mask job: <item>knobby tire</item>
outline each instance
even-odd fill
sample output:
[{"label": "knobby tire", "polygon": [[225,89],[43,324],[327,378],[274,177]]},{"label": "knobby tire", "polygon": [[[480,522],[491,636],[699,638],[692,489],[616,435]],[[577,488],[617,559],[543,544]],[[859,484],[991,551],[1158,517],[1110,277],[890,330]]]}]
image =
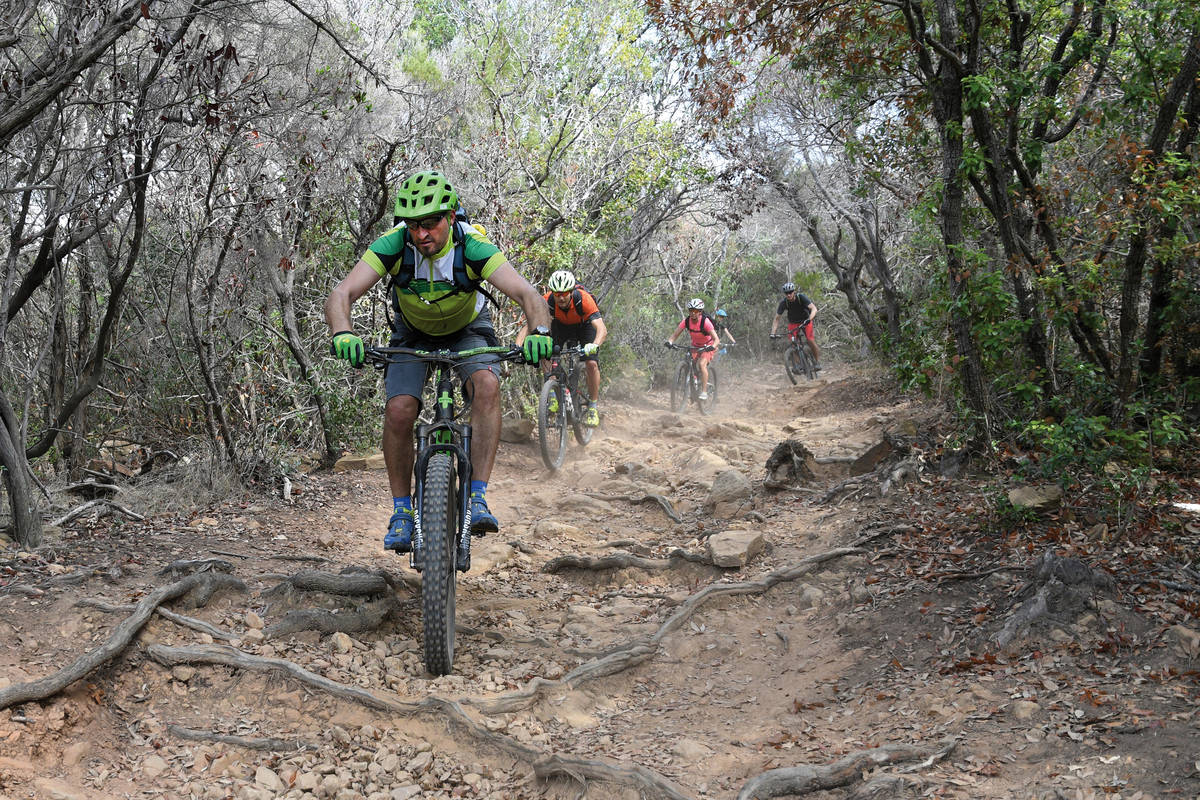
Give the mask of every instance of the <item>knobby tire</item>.
[{"label": "knobby tire", "polygon": [[[695,388],[695,401],[699,412],[703,415],[708,415],[712,413],[712,408],[714,400],[710,391],[707,399],[701,400],[699,396],[702,390],[701,383],[702,378],[699,368],[696,367],[692,381]],[[709,386],[711,386],[713,379],[712,368],[710,363]]]},{"label": "knobby tire", "polygon": [[802,368],[800,361],[800,357],[796,346],[792,343],[784,352],[784,359],[785,371],[790,382],[794,385],[798,382],[797,375],[801,372]]},{"label": "knobby tire", "polygon": [[587,389],[577,385],[573,390],[573,412],[571,416],[571,424],[576,439],[580,445],[585,446],[590,442],[595,429],[585,424],[584,420],[591,399]]},{"label": "knobby tire", "polygon": [[[564,461],[567,443],[566,408],[564,393],[557,378],[551,377],[545,380],[540,393],[538,407],[539,444],[543,461],[549,470],[558,470]],[[558,413],[549,412],[549,401],[555,395],[558,399]]]},{"label": "knobby tire", "polygon": [[441,676],[452,672],[455,640],[456,565],[456,536],[459,526],[455,463],[453,456],[447,453],[437,453],[431,457],[427,465],[423,482],[420,515],[422,534],[422,582],[421,597],[423,617],[425,667],[430,674]]},{"label": "knobby tire", "polygon": [[807,342],[803,342],[798,345],[798,351],[800,355],[801,367],[803,374],[810,380],[816,379],[815,360],[808,346]]},{"label": "knobby tire", "polygon": [[690,376],[690,365],[685,362],[679,365],[676,379],[672,387],[671,398],[671,410],[677,413],[681,413],[686,408],[691,391]]}]

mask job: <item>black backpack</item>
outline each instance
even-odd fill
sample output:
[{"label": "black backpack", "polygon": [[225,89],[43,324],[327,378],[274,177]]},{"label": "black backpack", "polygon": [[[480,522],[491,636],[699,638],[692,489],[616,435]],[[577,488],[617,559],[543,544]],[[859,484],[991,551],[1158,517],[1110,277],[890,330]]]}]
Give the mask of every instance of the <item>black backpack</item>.
[{"label": "black backpack", "polygon": [[[572,291],[572,305],[576,313],[580,318],[584,317],[581,291],[587,291],[583,285],[577,282],[575,287]],[[547,298],[548,307],[553,317],[555,306],[553,296]]]},{"label": "black backpack", "polygon": [[704,321],[706,320],[712,324],[712,329],[714,333],[718,330],[716,320],[706,311],[702,311],[701,321],[698,328],[693,329],[690,324],[690,315],[685,318],[685,326],[689,332],[702,333],[704,328]]},{"label": "black backpack", "polygon": [[[460,208],[456,213],[456,220],[452,229],[454,247],[453,278],[453,294],[479,292],[495,306],[500,306],[492,294],[482,287],[481,280],[471,277],[465,264],[465,234],[461,227],[467,216]],[[404,230],[402,252],[399,270],[392,276],[390,288],[393,309],[400,314],[397,291],[408,286],[415,276],[415,259],[407,230]],[[440,302],[445,296],[433,302]]]}]

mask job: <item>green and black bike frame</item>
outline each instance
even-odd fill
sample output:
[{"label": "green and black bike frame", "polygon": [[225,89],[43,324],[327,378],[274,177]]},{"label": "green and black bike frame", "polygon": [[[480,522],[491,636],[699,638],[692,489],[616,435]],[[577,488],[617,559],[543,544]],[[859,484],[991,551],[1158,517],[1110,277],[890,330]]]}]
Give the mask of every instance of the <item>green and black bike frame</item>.
[{"label": "green and black bike frame", "polygon": [[[454,383],[450,376],[453,360],[435,360],[437,373],[432,422],[416,425],[416,445],[417,459],[414,465],[414,480],[416,508],[423,508],[424,477],[430,458],[439,453],[451,453],[457,464],[457,500],[460,525],[456,541],[456,570],[466,572],[470,565],[470,490],[472,470],[470,458],[471,424],[455,421]],[[419,572],[423,538],[419,512],[415,519],[414,544],[410,559],[411,566]]]}]

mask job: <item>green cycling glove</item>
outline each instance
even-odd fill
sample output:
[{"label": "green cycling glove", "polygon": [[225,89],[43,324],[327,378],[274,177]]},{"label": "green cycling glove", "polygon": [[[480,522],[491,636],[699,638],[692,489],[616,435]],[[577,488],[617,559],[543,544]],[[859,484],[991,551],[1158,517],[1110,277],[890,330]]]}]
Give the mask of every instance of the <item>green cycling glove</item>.
[{"label": "green cycling glove", "polygon": [[583,354],[588,356],[593,355],[597,352],[599,345],[590,342],[583,345],[582,350]]},{"label": "green cycling glove", "polygon": [[524,339],[522,351],[526,362],[530,364],[537,364],[543,359],[547,359],[552,355],[553,347],[553,340],[549,335],[534,333]]},{"label": "green cycling glove", "polygon": [[365,349],[362,339],[349,331],[341,331],[333,335],[331,342],[331,353],[338,358],[345,360],[355,367],[361,366],[365,356]]}]

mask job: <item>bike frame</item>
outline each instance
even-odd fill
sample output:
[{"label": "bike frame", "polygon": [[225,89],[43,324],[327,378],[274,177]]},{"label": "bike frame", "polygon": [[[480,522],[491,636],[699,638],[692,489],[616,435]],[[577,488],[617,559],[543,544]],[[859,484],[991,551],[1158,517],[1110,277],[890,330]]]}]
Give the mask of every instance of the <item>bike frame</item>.
[{"label": "bike frame", "polygon": [[461,523],[456,538],[456,570],[465,572],[470,566],[470,487],[472,472],[470,456],[472,429],[469,423],[456,421],[460,412],[455,403],[456,383],[462,392],[462,382],[453,371],[457,364],[473,356],[489,354],[501,355],[501,360],[514,360],[521,352],[511,347],[483,347],[460,351],[444,350],[430,351],[404,347],[374,347],[367,350],[368,360],[379,370],[391,363],[401,363],[406,356],[433,366],[435,387],[432,422],[415,424],[416,455],[413,467],[413,493],[415,510],[413,549],[410,554],[410,566],[417,571],[422,570],[421,553],[424,543],[420,509],[424,500],[424,476],[431,458],[442,452],[451,454],[457,465],[458,482],[456,498]]},{"label": "bike frame", "polygon": [[[470,424],[455,421],[453,361],[440,359],[433,362],[436,366],[434,417],[432,422],[415,425],[417,455],[414,461],[414,497],[418,508],[423,508],[424,492],[424,477],[429,460],[438,453],[445,452],[452,454],[457,464],[459,478],[457,490],[457,501],[461,523],[456,539],[457,551],[456,567],[462,572],[469,568],[470,548],[470,535],[469,492],[472,474],[470,451],[472,430]],[[419,556],[424,541],[420,514],[416,514],[415,519],[413,550],[410,555],[410,565],[420,571]]]}]

